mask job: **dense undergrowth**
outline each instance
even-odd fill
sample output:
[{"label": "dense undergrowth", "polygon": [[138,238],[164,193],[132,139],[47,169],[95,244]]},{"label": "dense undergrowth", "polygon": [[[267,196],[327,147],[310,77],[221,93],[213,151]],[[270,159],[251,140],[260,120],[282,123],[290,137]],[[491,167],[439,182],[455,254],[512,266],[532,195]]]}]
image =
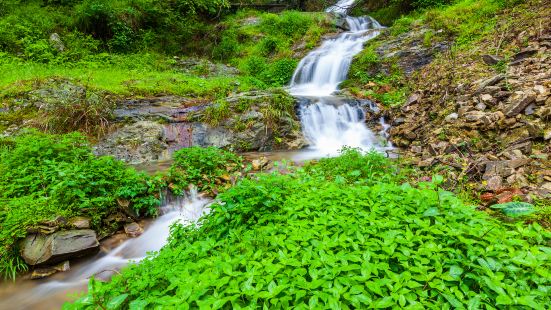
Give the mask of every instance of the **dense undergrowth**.
[{"label": "dense undergrowth", "polygon": [[439,188],[440,179],[414,186],[402,182],[401,172],[380,154],[359,155],[357,151],[347,150],[341,157],[323,160],[304,169],[296,169],[290,174],[261,174],[244,180],[219,196],[210,214],[204,217],[197,226],[173,226],[168,246],[140,263],[129,266],[109,282],[90,281],[88,294],[72,304],[65,305],[65,309],[125,308],[136,309],[163,307],[223,309],[238,308],[328,308],[335,309],[368,308],[449,309],[454,308],[487,309],[523,308],[544,309],[550,302],[549,266],[551,254],[548,244],[550,235],[536,224],[527,226],[503,225],[463,203],[451,193]]},{"label": "dense undergrowth", "polygon": [[126,201],[133,211],[142,215],[154,215],[160,202],[158,180],[129,168],[125,164],[110,157],[95,157],[84,136],[77,134],[70,134],[57,136],[29,132],[18,137],[0,139],[0,216],[0,272],[5,276],[14,277],[17,272],[27,268],[17,254],[16,240],[24,237],[30,228],[59,217],[69,218],[73,216],[84,215],[91,218],[93,227],[99,230],[105,224],[101,221],[109,214],[121,209],[120,201]]}]

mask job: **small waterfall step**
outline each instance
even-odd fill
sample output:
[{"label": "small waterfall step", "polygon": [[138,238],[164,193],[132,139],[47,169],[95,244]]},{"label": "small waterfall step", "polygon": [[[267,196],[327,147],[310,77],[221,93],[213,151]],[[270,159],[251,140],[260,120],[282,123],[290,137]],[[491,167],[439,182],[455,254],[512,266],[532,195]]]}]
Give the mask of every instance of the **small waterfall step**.
[{"label": "small waterfall step", "polygon": [[301,60],[293,75],[289,88],[291,94],[306,102],[298,107],[304,136],[310,142],[310,150],[308,158],[335,156],[344,146],[359,148],[366,151],[373,150],[383,151],[392,147],[386,142],[388,126],[381,117],[380,122],[384,131],[380,134],[376,134],[366,126],[366,114],[363,107],[348,100],[334,96],[339,86],[346,78],[353,58],[362,51],[364,43],[378,36],[383,28],[377,21],[370,17],[351,17],[346,15],[356,0],[341,0],[326,10],[326,12],[335,13],[345,18],[350,30],[343,33],[322,43],[320,47],[314,50]]}]

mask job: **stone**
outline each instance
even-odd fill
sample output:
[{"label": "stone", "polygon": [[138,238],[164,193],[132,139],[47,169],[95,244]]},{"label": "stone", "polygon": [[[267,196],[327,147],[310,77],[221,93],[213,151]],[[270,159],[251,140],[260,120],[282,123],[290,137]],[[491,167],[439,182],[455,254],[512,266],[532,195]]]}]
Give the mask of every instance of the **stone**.
[{"label": "stone", "polygon": [[490,78],[480,81],[475,82],[476,84],[476,88],[477,88],[474,94],[478,94],[482,93],[485,89],[486,87],[495,85],[505,79],[505,75],[503,74],[499,74]]},{"label": "stone", "polygon": [[458,113],[453,113],[449,114],[449,115],[445,117],[445,121],[448,122],[452,122],[458,119]]},{"label": "stone", "polygon": [[130,237],[134,238],[140,236],[144,231],[142,227],[137,223],[136,222],[132,222],[124,225],[124,230],[126,234]]},{"label": "stone", "polygon": [[96,155],[110,155],[120,160],[133,164],[138,164],[146,162],[154,161],[163,159],[163,155],[168,148],[168,144],[163,140],[164,132],[164,126],[158,123],[150,121],[142,121],[125,126],[109,135],[93,148]]},{"label": "stone", "polygon": [[475,107],[475,109],[480,110],[478,111],[483,111],[485,110],[487,106],[482,102],[478,103]]},{"label": "stone", "polygon": [[68,225],[77,229],[86,229],[90,228],[90,222],[91,222],[90,218],[84,217],[72,217],[74,218],[70,218],[68,222]]},{"label": "stone", "polygon": [[480,99],[484,102],[490,102],[494,100],[495,99],[491,96],[493,95],[487,94],[482,94],[480,97]]},{"label": "stone", "polygon": [[405,104],[401,107],[402,112],[407,112],[412,109],[411,108],[410,106],[418,103],[421,97],[421,95],[417,93],[413,93],[415,94],[410,95],[407,100]]},{"label": "stone", "polygon": [[252,160],[251,164],[253,169],[253,170],[258,171],[262,170],[264,168],[268,165],[269,161],[266,157],[262,156],[260,158]]},{"label": "stone", "polygon": [[484,171],[483,179],[487,180],[493,176],[497,175],[503,177],[507,177],[513,174],[515,169],[525,165],[529,163],[531,159],[516,159],[514,160],[492,161],[488,161],[486,164],[485,173]]},{"label": "stone", "polygon": [[65,47],[58,33],[52,33],[49,38],[49,41],[52,46],[59,52],[63,52],[65,49]]},{"label": "stone", "polygon": [[60,231],[47,236],[38,234],[29,235],[20,243],[21,255],[27,264],[32,265],[41,265],[54,264],[68,259],[80,257],[95,253],[99,250],[99,243],[97,239],[95,231],[87,229],[83,230],[72,230]]},{"label": "stone", "polygon": [[501,61],[503,61],[503,58],[498,56],[492,55],[483,55],[482,58],[484,62],[488,65],[495,65]]},{"label": "stone", "polygon": [[543,96],[547,95],[547,90],[545,86],[541,85],[535,85],[534,88],[533,88],[536,93],[540,95],[545,95]]},{"label": "stone", "polygon": [[537,54],[538,50],[534,48],[527,48],[525,49],[524,49],[519,52],[512,57],[512,63],[518,63],[518,61],[519,61]]},{"label": "stone", "polygon": [[69,261],[65,261],[55,266],[51,266],[38,268],[34,269],[32,273],[31,274],[31,279],[33,280],[38,279],[42,279],[50,276],[58,272],[64,272],[70,270],[70,265]]},{"label": "stone", "polygon": [[545,141],[551,140],[551,129],[548,129],[544,131],[544,133],[543,137]]},{"label": "stone", "polygon": [[502,188],[502,183],[503,183],[502,179],[499,175],[495,175],[486,180],[486,189],[493,191],[495,191],[501,188]]},{"label": "stone", "polygon": [[465,113],[464,117],[467,121],[474,122],[479,120],[487,114],[481,111],[471,111],[466,113]]},{"label": "stone", "polygon": [[513,100],[510,104],[508,104],[504,112],[507,117],[510,117],[515,116],[520,113],[524,110],[526,109],[526,107],[535,101],[535,96],[530,94],[521,94],[523,95],[519,95],[517,99]]}]

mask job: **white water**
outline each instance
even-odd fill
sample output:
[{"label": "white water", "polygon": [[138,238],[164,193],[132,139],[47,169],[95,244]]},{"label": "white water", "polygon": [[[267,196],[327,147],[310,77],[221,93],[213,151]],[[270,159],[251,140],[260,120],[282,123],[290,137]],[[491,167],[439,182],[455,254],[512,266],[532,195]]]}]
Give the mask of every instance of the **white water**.
[{"label": "white water", "polygon": [[325,10],[328,12],[341,13],[346,14],[352,6],[357,0],[340,0],[334,5]]},{"label": "white water", "polygon": [[90,258],[90,263],[85,262],[65,273],[60,275],[64,277],[58,280],[46,279],[46,282],[28,290],[25,290],[10,297],[0,300],[0,309],[44,309],[59,308],[60,304],[66,299],[66,294],[71,291],[84,289],[90,277],[107,278],[130,262],[138,262],[146,257],[147,252],[158,251],[165,245],[170,232],[170,226],[176,222],[187,224],[195,222],[203,215],[209,212],[208,201],[197,197],[196,191],[187,198],[180,199],[161,208],[161,215],[149,226],[141,236],[126,241],[103,257],[99,254],[95,257]]},{"label": "white water", "polygon": [[383,27],[376,21],[369,17],[346,17],[347,10],[355,1],[353,0],[342,0],[326,10],[338,14],[345,17],[350,30],[323,42],[321,46],[302,59],[293,75],[290,85],[291,94],[298,97],[307,97],[309,102],[300,106],[300,116],[304,135],[310,144],[310,152],[306,153],[300,157],[311,158],[337,155],[340,149],[346,146],[357,148],[367,151],[372,150],[383,150],[389,148],[386,142],[388,126],[381,117],[381,124],[384,131],[378,136],[365,125],[365,113],[362,107],[356,103],[352,104],[345,99],[334,96],[341,82],[346,80],[353,57],[362,51],[364,43],[376,37]]}]

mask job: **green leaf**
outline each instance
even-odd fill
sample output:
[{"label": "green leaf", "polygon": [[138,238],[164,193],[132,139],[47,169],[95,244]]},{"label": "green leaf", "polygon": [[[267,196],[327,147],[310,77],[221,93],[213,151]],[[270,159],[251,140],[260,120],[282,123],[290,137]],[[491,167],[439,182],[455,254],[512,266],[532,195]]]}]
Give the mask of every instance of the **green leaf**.
[{"label": "green leaf", "polygon": [[496,304],[501,305],[509,305],[513,304],[513,301],[509,296],[505,295],[498,295],[496,299]]},{"label": "green leaf", "polygon": [[132,310],[141,310],[145,309],[148,304],[148,301],[143,300],[139,299],[138,299],[131,301],[129,304],[129,309]]},{"label": "green leaf", "polygon": [[453,265],[450,267],[449,274],[453,279],[459,280],[464,271],[462,268],[456,265]]},{"label": "green leaf", "polygon": [[395,303],[392,298],[393,297],[387,296],[382,299],[376,300],[371,307],[379,309],[382,308],[387,308],[392,306],[396,304]]},{"label": "green leaf", "polygon": [[492,205],[491,208],[500,210],[506,215],[510,217],[516,217],[528,215],[534,213],[536,210],[535,206],[529,203],[523,202],[507,202],[509,203],[498,204]]},{"label": "green leaf", "polygon": [[112,310],[119,309],[121,305],[125,302],[128,296],[128,294],[123,294],[113,298],[106,304],[106,308],[109,310]]},{"label": "green leaf", "polygon": [[423,213],[423,216],[428,217],[433,217],[439,215],[440,213],[437,207],[432,207],[428,209]]}]

